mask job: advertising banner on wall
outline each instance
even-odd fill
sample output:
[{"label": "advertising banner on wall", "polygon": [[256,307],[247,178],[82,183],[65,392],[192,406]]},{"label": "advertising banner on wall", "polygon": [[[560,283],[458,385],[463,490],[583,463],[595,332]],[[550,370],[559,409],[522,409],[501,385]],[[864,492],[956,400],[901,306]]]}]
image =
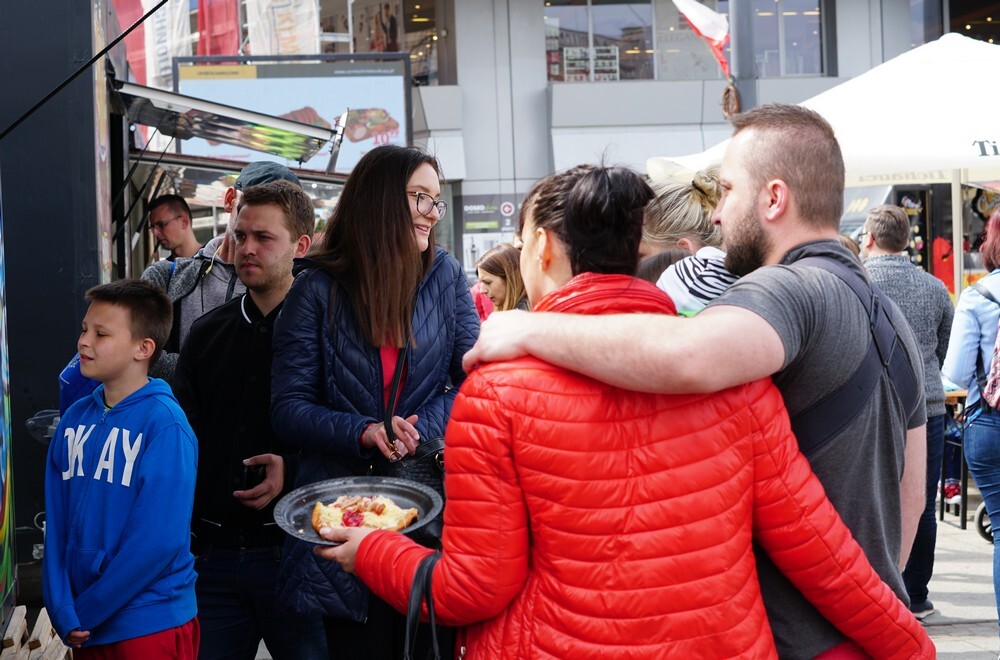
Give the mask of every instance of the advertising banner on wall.
[{"label": "advertising banner on wall", "polygon": [[0,186],[0,396],[2,400],[0,404],[0,622],[7,621],[14,604],[15,582],[15,565],[14,540],[15,522],[13,504],[11,450],[12,445],[9,378],[9,358],[7,337],[5,284],[5,262],[3,238],[2,186]]},{"label": "advertising banner on wall", "polygon": [[197,54],[201,56],[221,55],[232,54],[239,52],[241,37],[238,3],[232,0],[198,0],[198,31],[199,36]]},{"label": "advertising banner on wall", "polygon": [[[345,111],[349,111],[336,169],[337,173],[349,173],[360,158],[374,147],[385,144],[408,145],[411,139],[408,61],[402,57],[385,56],[372,60],[349,56],[326,55],[310,57],[308,62],[295,58],[281,58],[271,61],[254,58],[252,64],[212,64],[201,58],[185,58],[177,61],[177,91],[185,95],[327,128],[331,128]],[[301,165],[279,157],[199,139],[185,140],[180,147],[184,154],[241,161],[273,160],[294,168]],[[331,154],[328,146],[302,165],[301,168],[325,171]]]},{"label": "advertising banner on wall", "polygon": [[248,52],[257,55],[292,55],[315,54],[320,52],[320,25],[318,0],[246,0],[247,24],[249,45]]},{"label": "advertising banner on wall", "polygon": [[[169,0],[167,4],[151,15],[145,22],[146,85],[169,90],[173,85],[173,58],[189,56],[191,52],[190,43],[190,13],[189,0]],[[143,13],[147,12],[157,5],[157,0],[142,0]]]},{"label": "advertising banner on wall", "polygon": [[461,215],[459,220],[463,234],[463,247],[462,262],[467,273],[474,274],[476,270],[476,263],[483,254],[497,245],[511,242],[518,227],[519,200],[513,196],[497,195],[466,195],[455,197],[455,206]]}]

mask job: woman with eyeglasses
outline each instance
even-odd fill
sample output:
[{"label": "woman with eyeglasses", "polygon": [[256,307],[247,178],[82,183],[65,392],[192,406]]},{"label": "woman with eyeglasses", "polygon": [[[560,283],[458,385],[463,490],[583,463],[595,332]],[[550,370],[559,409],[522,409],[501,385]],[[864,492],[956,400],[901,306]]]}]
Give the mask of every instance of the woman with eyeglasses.
[{"label": "woman with eyeglasses", "polygon": [[[368,475],[374,462],[396,460],[413,453],[420,442],[442,436],[458,389],[465,376],[460,361],[478,337],[479,323],[463,268],[450,254],[434,245],[434,227],[447,213],[447,203],[440,200],[440,168],[435,159],[414,148],[384,146],[371,150],[360,160],[346,182],[319,251],[307,261],[288,294],[275,327],[272,385],[272,425],[282,439],[302,448],[295,487],[331,478]],[[285,549],[279,583],[279,604],[301,612],[322,612],[332,657],[401,658],[403,618],[335,564],[316,558],[307,544],[290,540]],[[390,444],[383,423],[396,362],[405,360],[392,422],[396,440]]]}]

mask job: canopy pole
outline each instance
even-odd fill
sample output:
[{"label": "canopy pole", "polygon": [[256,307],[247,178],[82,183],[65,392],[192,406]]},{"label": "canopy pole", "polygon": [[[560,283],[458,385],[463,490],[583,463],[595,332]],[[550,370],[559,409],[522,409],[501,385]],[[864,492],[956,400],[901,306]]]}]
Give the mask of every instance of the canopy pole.
[{"label": "canopy pole", "polygon": [[952,171],[951,194],[952,218],[952,246],[955,292],[956,303],[964,287],[964,226],[962,196],[961,170],[956,169]]}]

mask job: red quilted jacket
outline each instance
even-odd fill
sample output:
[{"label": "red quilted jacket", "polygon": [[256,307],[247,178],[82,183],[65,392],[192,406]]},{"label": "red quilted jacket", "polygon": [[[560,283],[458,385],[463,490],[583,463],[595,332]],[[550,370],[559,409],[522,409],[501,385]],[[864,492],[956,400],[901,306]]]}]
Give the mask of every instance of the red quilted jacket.
[{"label": "red quilted jacket", "polygon": [[[934,657],[934,647],[924,630],[869,565],[797,448],[780,394],[768,379],[709,395],[652,395],[624,391],[530,358],[480,367],[463,383],[447,429],[447,494],[443,557],[435,569],[433,591],[440,621],[466,627],[458,640],[469,658],[692,658],[777,657],[757,583],[751,537],[756,538],[780,567],[824,615],[875,658]],[[622,276],[583,274],[543,299],[535,309],[583,314],[674,312],[670,300],[646,282]],[[417,565],[429,551],[397,533],[377,532],[366,537],[357,554],[356,572],[378,595],[403,612]]]}]

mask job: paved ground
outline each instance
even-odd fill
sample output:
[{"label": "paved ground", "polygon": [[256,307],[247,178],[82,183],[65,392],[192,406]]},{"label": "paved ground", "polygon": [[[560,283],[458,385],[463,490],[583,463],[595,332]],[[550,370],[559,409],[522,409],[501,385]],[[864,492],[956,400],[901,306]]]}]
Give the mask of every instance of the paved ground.
[{"label": "paved ground", "polygon": [[[967,529],[961,530],[957,513],[946,512],[945,520],[939,523],[934,576],[930,585],[930,597],[937,610],[925,619],[924,623],[937,648],[939,658],[945,660],[995,660],[1000,650],[1000,637],[992,581],[992,545],[983,539],[975,529],[973,517],[981,499],[973,488],[970,497]],[[256,660],[269,660],[270,656],[262,643]]]},{"label": "paved ground", "polygon": [[937,610],[923,621],[937,647],[939,658],[951,660],[968,659],[996,659],[1000,648],[1000,640],[992,580],[992,545],[985,541],[975,529],[973,517],[981,500],[973,488],[970,495],[967,529],[960,529],[959,516],[946,512],[944,522],[939,522],[937,548],[935,556],[935,573],[930,585],[930,597]]}]

